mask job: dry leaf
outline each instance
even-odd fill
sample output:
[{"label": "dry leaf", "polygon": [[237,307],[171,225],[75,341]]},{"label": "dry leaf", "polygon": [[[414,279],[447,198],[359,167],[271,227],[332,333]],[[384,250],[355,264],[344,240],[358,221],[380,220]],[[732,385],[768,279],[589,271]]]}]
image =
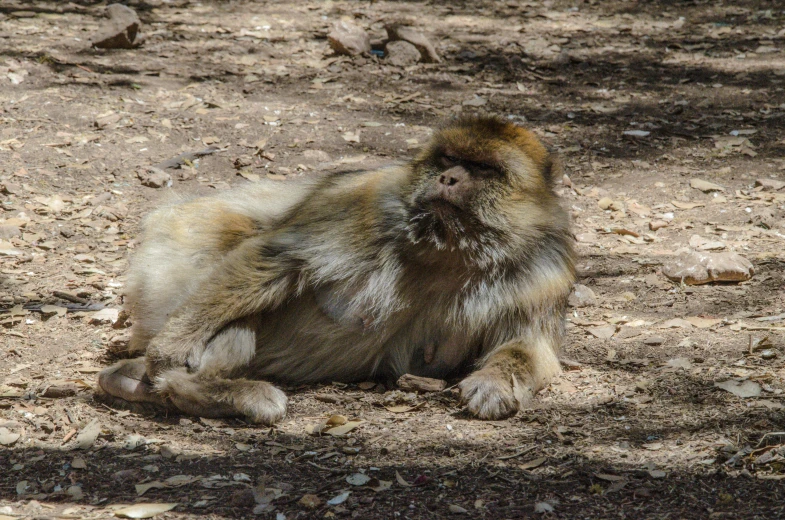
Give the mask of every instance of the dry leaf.
[{"label": "dry leaf", "polygon": [[342,425],[331,428],[323,432],[332,436],[339,437],[344,435],[354,429],[365,421],[349,421]]},{"label": "dry leaf", "polygon": [[140,519],[147,518],[151,518],[158,514],[173,510],[179,503],[138,503],[131,506],[119,509],[114,512],[115,516],[122,518]]},{"label": "dry leaf", "polygon": [[346,482],[354,486],[362,486],[366,484],[372,480],[370,476],[360,473],[356,473],[346,477]]},{"label": "dry leaf", "polygon": [[396,471],[396,480],[400,486],[405,487],[412,487],[412,484],[409,483],[405,480],[403,478],[397,470]]},{"label": "dry leaf", "polygon": [[715,382],[713,386],[727,391],[739,397],[743,398],[756,397],[760,395],[761,391],[761,386],[756,382],[747,380],[742,382],[738,382],[733,380],[728,380],[721,382]]},{"label": "dry leaf", "polygon": [[89,449],[97,439],[101,431],[101,426],[97,419],[93,419],[90,423],[83,428],[77,436],[75,444],[71,449]]},{"label": "dry leaf", "polygon": [[519,465],[520,469],[528,470],[536,468],[540,466],[546,462],[547,458],[545,457],[540,457],[523,463]]},{"label": "dry leaf", "polygon": [[351,491],[347,491],[338,495],[327,501],[328,506],[329,505],[339,505],[345,502],[348,498],[351,493]]}]

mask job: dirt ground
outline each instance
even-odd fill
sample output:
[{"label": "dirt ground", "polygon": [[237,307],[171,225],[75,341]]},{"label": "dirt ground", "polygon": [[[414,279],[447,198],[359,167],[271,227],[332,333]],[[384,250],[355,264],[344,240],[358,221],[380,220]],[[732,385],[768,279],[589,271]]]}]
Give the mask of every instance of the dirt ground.
[{"label": "dirt ground", "polygon": [[[650,518],[785,518],[785,223],[785,188],[759,180],[785,178],[785,8],[779,1],[536,1],[416,2],[143,0],[126,2],[140,14],[144,42],[137,50],[91,50],[89,40],[102,23],[106,2],[0,0],[0,412],[0,518],[105,518],[134,502],[178,504],[156,518]],[[505,421],[475,421],[461,411],[455,390],[421,396],[368,384],[289,387],[290,415],[274,428],[251,427],[239,421],[138,415],[105,407],[92,399],[95,376],[128,335],[114,309],[121,308],[124,274],[143,216],[169,192],[196,194],[243,186],[265,175],[280,180],[332,170],[370,167],[413,155],[439,122],[457,113],[493,112],[531,127],[562,156],[568,178],[556,188],[573,217],[581,281],[597,295],[593,303],[570,309],[565,357],[574,362],[528,409]],[[424,31],[444,60],[396,68],[377,56],[352,58],[333,55],[325,37],[333,21],[350,19],[380,40],[385,22],[402,21]],[[740,252],[754,264],[755,276],[745,283],[684,286],[670,282],[660,270],[681,247]],[[144,186],[144,168],[212,145],[219,150],[167,171],[172,188]],[[308,433],[333,414],[362,422],[341,437]],[[720,185],[707,193],[690,185],[697,179]]]}]

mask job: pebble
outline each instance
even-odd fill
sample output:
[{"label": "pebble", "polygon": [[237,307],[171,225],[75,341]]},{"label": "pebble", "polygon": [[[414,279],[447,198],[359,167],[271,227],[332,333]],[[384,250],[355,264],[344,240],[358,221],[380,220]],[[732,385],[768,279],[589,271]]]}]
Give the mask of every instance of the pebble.
[{"label": "pebble", "polygon": [[98,33],[93,36],[91,44],[95,47],[105,49],[131,49],[137,47],[140,42],[136,39],[141,26],[140,19],[134,10],[122,4],[110,4],[106,9],[106,13],[108,18],[99,29]]},{"label": "pebble", "polygon": [[335,23],[332,30],[328,35],[328,40],[330,47],[338,54],[352,56],[371,52],[371,45],[370,38],[364,29],[352,23],[345,21],[340,21]]},{"label": "pebble", "polygon": [[416,47],[410,43],[405,41],[391,41],[386,44],[385,49],[387,55],[386,62],[394,66],[404,67],[413,65],[419,62],[421,58],[420,53]]},{"label": "pebble", "polygon": [[592,289],[582,284],[575,284],[568,300],[568,305],[572,307],[578,308],[590,306],[596,304],[596,296]]},{"label": "pebble", "polygon": [[172,183],[172,179],[170,174],[157,168],[149,167],[148,168],[139,170],[137,173],[142,185],[153,188],[171,187]]}]

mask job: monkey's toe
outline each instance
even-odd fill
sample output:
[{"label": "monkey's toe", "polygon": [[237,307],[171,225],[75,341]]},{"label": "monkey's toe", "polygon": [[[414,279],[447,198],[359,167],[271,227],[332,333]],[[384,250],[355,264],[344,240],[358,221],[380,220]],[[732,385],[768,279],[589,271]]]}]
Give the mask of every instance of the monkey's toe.
[{"label": "monkey's toe", "polygon": [[516,393],[510,378],[496,373],[484,373],[480,371],[465,378],[459,385],[461,392],[461,399],[469,412],[481,419],[488,420],[495,420],[507,418],[518,412],[520,404],[519,399],[526,400],[523,396],[516,397]]}]

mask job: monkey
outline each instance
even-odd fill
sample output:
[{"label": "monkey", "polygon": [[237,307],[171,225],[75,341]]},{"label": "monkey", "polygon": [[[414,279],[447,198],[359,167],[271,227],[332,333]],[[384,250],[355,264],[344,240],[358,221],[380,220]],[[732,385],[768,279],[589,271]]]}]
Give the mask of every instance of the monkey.
[{"label": "monkey", "polygon": [[464,377],[458,385],[462,403],[473,417],[494,420],[512,416],[561,371],[558,354],[563,338],[566,303],[575,278],[574,255],[568,215],[561,207],[553,186],[560,164],[532,132],[495,116],[463,116],[438,127],[420,153],[408,162],[369,171],[334,173],[289,181],[267,180],[216,195],[168,204],[148,216],[127,277],[126,302],[133,319],[130,349],[141,356],[119,362],[99,373],[100,394],[120,404],[141,403],[202,417],[239,417],[251,423],[270,425],[286,416],[287,396],[273,384],[301,384],[331,381],[394,380],[405,373],[440,378]]}]

